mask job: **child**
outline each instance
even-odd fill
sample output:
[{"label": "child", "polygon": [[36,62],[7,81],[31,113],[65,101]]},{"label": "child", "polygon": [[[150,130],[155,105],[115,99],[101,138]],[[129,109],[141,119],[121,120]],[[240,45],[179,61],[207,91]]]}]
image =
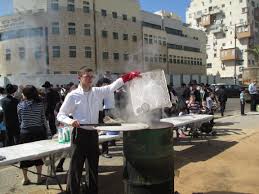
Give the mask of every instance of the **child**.
[{"label": "child", "polygon": [[3,113],[4,112],[0,111],[0,142],[2,142],[4,148],[6,145],[6,128],[3,121]]},{"label": "child", "polygon": [[241,115],[243,116],[247,115],[244,113],[245,105],[245,92],[244,88],[241,88],[240,97],[240,101],[241,111]]},{"label": "child", "polygon": [[200,112],[200,105],[198,101],[196,101],[196,99],[195,95],[190,95],[190,97],[189,101],[185,102],[187,103],[188,110],[189,108],[189,113],[194,114],[199,114]]}]

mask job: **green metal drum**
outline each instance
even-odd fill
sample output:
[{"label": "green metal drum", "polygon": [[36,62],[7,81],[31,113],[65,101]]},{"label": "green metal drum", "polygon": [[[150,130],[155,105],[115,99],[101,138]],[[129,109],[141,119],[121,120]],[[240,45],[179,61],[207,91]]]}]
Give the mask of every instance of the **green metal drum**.
[{"label": "green metal drum", "polygon": [[124,132],[123,136],[124,152],[125,161],[124,162],[125,192],[127,194],[169,194],[173,193],[173,181],[174,171],[173,158],[174,160],[173,151],[173,133],[172,124],[166,123],[156,122],[158,123],[152,123],[148,129],[137,131]]}]

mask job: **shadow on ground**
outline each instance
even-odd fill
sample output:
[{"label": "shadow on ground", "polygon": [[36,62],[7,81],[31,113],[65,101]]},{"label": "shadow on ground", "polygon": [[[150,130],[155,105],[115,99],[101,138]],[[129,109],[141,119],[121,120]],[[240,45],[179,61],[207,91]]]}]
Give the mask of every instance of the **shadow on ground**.
[{"label": "shadow on ground", "polygon": [[[227,192],[223,191],[211,191],[213,192],[200,193],[203,194],[250,194],[252,193],[247,193],[233,192],[225,191]],[[195,194],[194,192],[193,194]]]},{"label": "shadow on ground", "polygon": [[[193,146],[181,151],[175,151],[175,169],[178,169],[190,163],[194,162],[205,161],[221,153],[230,148],[238,143],[239,142],[231,142],[215,140],[210,140],[208,144],[208,142],[197,143],[193,142]],[[188,144],[189,146],[189,142],[185,142]],[[184,143],[180,144],[183,145],[183,144]]]}]

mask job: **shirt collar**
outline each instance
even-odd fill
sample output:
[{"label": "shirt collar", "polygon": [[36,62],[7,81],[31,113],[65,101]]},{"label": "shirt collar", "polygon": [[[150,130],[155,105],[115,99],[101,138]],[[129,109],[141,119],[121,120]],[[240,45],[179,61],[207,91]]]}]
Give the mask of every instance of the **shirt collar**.
[{"label": "shirt collar", "polygon": [[79,83],[78,88],[79,92],[82,94],[88,93],[92,91],[92,86],[91,89],[89,91],[85,92],[80,84]]}]

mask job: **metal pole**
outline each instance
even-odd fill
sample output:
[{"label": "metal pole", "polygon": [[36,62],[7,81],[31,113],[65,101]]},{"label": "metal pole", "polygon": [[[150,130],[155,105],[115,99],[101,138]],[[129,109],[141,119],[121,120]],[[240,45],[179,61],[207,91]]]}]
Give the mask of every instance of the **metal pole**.
[{"label": "metal pole", "polygon": [[234,45],[235,50],[235,54],[234,65],[234,84],[236,85],[237,80],[236,73],[237,59],[237,49],[236,44],[237,36],[236,27],[236,23],[235,25],[234,32],[235,30],[234,35],[234,37],[235,41],[234,39],[235,43],[234,41],[235,47]]},{"label": "metal pole", "polygon": [[98,61],[97,56],[98,58],[97,42],[97,31],[96,16],[96,4],[95,0],[93,0],[93,11],[94,27],[94,35],[95,49],[94,47],[95,53],[95,70],[98,75]]}]

